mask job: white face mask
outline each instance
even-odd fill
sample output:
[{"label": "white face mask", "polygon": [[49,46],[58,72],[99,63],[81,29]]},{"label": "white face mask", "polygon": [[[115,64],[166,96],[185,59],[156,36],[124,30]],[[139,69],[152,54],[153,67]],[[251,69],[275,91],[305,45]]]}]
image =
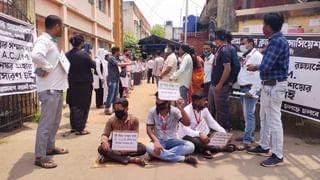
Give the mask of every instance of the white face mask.
[{"label": "white face mask", "polygon": [[240,45],[240,51],[244,53],[245,53],[249,50],[243,45]]},{"label": "white face mask", "polygon": [[165,48],[164,51],[166,53],[168,53],[168,48]]}]

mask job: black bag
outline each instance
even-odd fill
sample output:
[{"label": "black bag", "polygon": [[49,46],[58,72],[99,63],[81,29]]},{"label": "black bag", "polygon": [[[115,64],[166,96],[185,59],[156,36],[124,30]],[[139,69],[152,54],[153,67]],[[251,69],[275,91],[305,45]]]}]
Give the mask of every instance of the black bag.
[{"label": "black bag", "polygon": [[126,69],[127,68],[121,68],[120,77],[121,77],[125,78],[127,74]]}]

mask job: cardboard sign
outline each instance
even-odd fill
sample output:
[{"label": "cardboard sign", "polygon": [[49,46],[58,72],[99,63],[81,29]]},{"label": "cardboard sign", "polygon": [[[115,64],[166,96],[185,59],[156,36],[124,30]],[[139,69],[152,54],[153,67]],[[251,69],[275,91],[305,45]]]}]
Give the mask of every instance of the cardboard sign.
[{"label": "cardboard sign", "polygon": [[137,151],[138,141],[138,133],[135,131],[113,131],[112,136],[112,150],[121,151]]},{"label": "cardboard sign", "polygon": [[173,83],[169,82],[159,81],[158,90],[159,95],[159,99],[164,100],[171,101],[175,101],[179,99],[180,97],[180,84],[178,83]]},{"label": "cardboard sign", "polygon": [[230,139],[231,139],[232,135],[233,134],[219,132],[215,132],[217,133],[214,133],[210,140],[209,144],[207,145],[212,146],[226,146]]},{"label": "cardboard sign", "polygon": [[59,60],[61,65],[62,65],[63,68],[66,73],[70,72],[69,71],[70,66],[70,62],[69,61],[65,55],[66,54],[62,51],[61,51]]}]

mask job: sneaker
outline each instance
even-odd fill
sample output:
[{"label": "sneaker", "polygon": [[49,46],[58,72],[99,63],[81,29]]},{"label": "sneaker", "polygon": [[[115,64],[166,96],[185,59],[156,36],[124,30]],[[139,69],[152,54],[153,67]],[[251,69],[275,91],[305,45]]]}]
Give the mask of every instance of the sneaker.
[{"label": "sneaker", "polygon": [[283,158],[279,159],[281,158],[279,158],[274,154],[272,154],[272,156],[265,160],[260,163],[261,166],[268,167],[272,167],[279,166],[284,164],[283,162]]},{"label": "sneaker", "polygon": [[255,147],[248,150],[247,151],[248,154],[256,155],[267,156],[265,157],[270,156],[269,153],[269,149],[265,150],[259,145]]},{"label": "sneaker", "polygon": [[195,157],[191,156],[186,156],[184,162],[188,164],[192,165],[196,167],[196,166],[198,163],[197,159]]}]

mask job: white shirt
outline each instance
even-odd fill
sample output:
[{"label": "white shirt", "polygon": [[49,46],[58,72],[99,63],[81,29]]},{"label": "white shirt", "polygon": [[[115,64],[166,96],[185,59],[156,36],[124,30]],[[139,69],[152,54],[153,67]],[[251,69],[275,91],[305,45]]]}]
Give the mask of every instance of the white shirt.
[{"label": "white shirt", "polygon": [[162,70],[163,66],[164,60],[163,58],[159,56],[160,57],[156,57],[155,60],[152,74],[155,76],[159,76]]},{"label": "white shirt", "polygon": [[171,67],[171,70],[166,74],[162,77],[161,81],[164,81],[169,82],[170,80],[170,78],[177,69],[177,58],[175,54],[173,53],[171,53],[166,59],[164,62],[164,63],[163,67],[162,72],[167,71],[165,70],[169,67]]},{"label": "white shirt", "polygon": [[33,62],[37,67],[49,72],[47,76],[43,77],[37,76],[37,91],[39,92],[47,90],[64,90],[68,88],[68,74],[64,70],[60,62],[60,52],[58,48],[58,45],[50,35],[45,32],[36,40],[31,56],[33,60]]},{"label": "white shirt", "polygon": [[261,81],[259,73],[259,71],[253,72],[248,71],[246,66],[249,64],[253,64],[260,65],[263,57],[261,53],[257,50],[254,47],[249,54],[248,53],[243,63],[241,63],[241,67],[240,71],[238,75],[238,84],[241,86],[248,85],[252,85],[250,90],[249,93],[253,95],[257,95],[261,87]]},{"label": "white shirt", "polygon": [[184,54],[182,58],[182,59],[179,70],[178,70],[172,74],[171,79],[176,80],[177,80],[178,83],[180,83],[180,86],[184,86],[188,89],[191,83],[192,77],[193,65],[191,56],[188,54]]},{"label": "white shirt", "polygon": [[[193,137],[199,137],[200,131],[197,130],[198,124],[203,120],[208,127],[208,128],[212,129],[218,132],[226,132],[224,128],[219,125],[214,119],[207,108],[204,109],[199,112],[193,109],[193,106],[191,102],[190,104],[185,107],[184,109],[190,119],[191,123],[190,126],[185,126],[181,123],[179,123],[178,137],[182,138],[187,135]],[[200,132],[202,133],[207,135],[207,133],[205,132]]]},{"label": "white shirt", "polygon": [[153,69],[154,65],[154,61],[155,60],[151,59],[147,62],[147,68],[149,69]]},{"label": "white shirt", "polygon": [[212,65],[214,57],[214,56],[211,52],[210,56],[206,57],[205,56],[204,63],[204,83],[212,82],[211,81],[211,79]]}]

